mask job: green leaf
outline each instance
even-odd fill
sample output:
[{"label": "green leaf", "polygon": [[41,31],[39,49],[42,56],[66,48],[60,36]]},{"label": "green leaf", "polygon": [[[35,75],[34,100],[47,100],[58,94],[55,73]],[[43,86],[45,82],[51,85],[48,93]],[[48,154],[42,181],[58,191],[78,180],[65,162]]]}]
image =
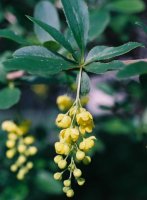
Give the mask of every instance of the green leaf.
[{"label": "green leaf", "polygon": [[27,16],[32,22],[38,25],[42,28],[48,33],[60,44],[71,53],[74,55],[75,55],[74,51],[71,46],[70,44],[60,32],[56,29],[47,24],[44,23],[36,19],[29,16]]},{"label": "green leaf", "polygon": [[14,41],[20,44],[24,45],[28,45],[31,44],[20,36],[10,30],[6,29],[1,29],[0,32],[0,38],[6,38]]},{"label": "green leaf", "polygon": [[143,24],[145,23],[140,22],[136,22],[136,25],[140,26],[144,31],[147,35],[147,25]]},{"label": "green leaf", "polygon": [[63,70],[66,70],[71,69],[76,67],[76,65],[72,63],[62,59],[50,58],[43,57],[37,56],[24,56],[26,57],[21,57],[10,59],[4,62],[5,69],[8,71],[15,70],[24,70],[32,74],[39,75],[53,75],[58,73]]},{"label": "green leaf", "polygon": [[90,79],[87,73],[86,72],[82,72],[81,82],[81,86],[80,91],[81,95],[84,96],[88,94],[89,94],[90,90]]},{"label": "green leaf", "polygon": [[49,50],[55,52],[57,52],[60,48],[61,47],[60,44],[55,41],[46,41],[48,42],[44,42],[43,45],[45,47]]},{"label": "green leaf", "polygon": [[8,58],[12,56],[11,52],[8,51],[4,52],[4,53],[0,55],[0,82],[7,84],[5,83],[7,83],[6,74],[3,64],[4,61],[8,59]]},{"label": "green leaf", "polygon": [[35,45],[33,46],[29,46],[21,48],[15,51],[13,54],[14,57],[18,57],[33,56],[48,57],[52,58],[52,57],[56,58],[54,57],[58,57],[57,56],[48,50],[44,47],[40,46],[35,46]]},{"label": "green leaf", "polygon": [[102,10],[96,10],[98,9],[91,11],[90,16],[90,24],[89,37],[89,41],[96,39],[99,35],[103,33],[103,32],[106,28],[108,25],[110,21],[110,15],[108,11]]},{"label": "green leaf", "polygon": [[[47,1],[42,1],[40,2],[35,6],[34,17],[39,20],[46,23],[47,24],[57,29],[58,30],[60,30],[60,24],[58,15],[57,11],[55,7],[51,2]],[[39,40],[43,43],[47,41],[54,40],[52,36],[50,35],[45,31],[37,25],[35,23],[35,28],[34,26],[35,32]]]},{"label": "green leaf", "polygon": [[[81,80],[81,84],[80,93],[82,96],[86,96],[90,91],[90,79],[87,73],[86,72],[82,72]],[[80,74],[78,74],[76,82],[78,83],[79,75]]]},{"label": "green leaf", "polygon": [[86,57],[86,62],[89,63],[94,61],[98,61],[111,59],[115,57],[120,56],[131,51],[132,50],[138,47],[143,47],[143,45],[137,42],[131,42],[127,43],[123,45],[116,47],[99,46],[94,47],[88,54],[87,59]]},{"label": "green leaf", "polygon": [[128,65],[117,73],[117,77],[120,78],[126,78],[139,75],[146,74],[147,72],[147,63],[145,62],[139,62],[135,63]]},{"label": "green leaf", "polygon": [[19,89],[15,88],[5,88],[1,90],[0,91],[0,109],[7,109],[11,107],[17,103],[18,103],[18,102],[20,98],[21,93]]},{"label": "green leaf", "polygon": [[106,8],[110,10],[110,11],[114,11],[130,14],[137,13],[141,12],[145,10],[145,3],[141,0],[130,0],[132,1],[124,0],[119,0],[112,2],[107,5]]},{"label": "green leaf", "polygon": [[3,65],[0,61],[0,82],[5,83],[6,81],[6,73],[4,69]]},{"label": "green leaf", "polygon": [[103,127],[104,131],[105,131],[112,134],[128,134],[132,132],[133,131],[133,127],[131,123],[130,122],[130,121],[123,119],[115,118],[111,118],[113,119],[106,120],[103,125]]},{"label": "green leaf", "polygon": [[82,52],[83,52],[87,42],[88,37],[89,25],[89,18],[87,5],[85,4],[84,0],[61,0],[66,18],[69,26],[78,45]]},{"label": "green leaf", "polygon": [[53,195],[58,195],[62,194],[62,184],[59,182],[55,180],[54,181],[53,174],[50,173],[45,171],[40,171],[37,175],[35,179],[35,183],[38,189],[45,193]]},{"label": "green leaf", "polygon": [[105,83],[101,83],[101,82],[97,84],[97,88],[104,92],[105,93],[109,95],[114,95],[115,93],[114,88],[113,90],[112,86],[109,85],[111,84]]},{"label": "green leaf", "polygon": [[85,68],[85,70],[92,73],[99,74],[104,73],[109,70],[117,70],[124,66],[124,64],[122,62],[118,61],[111,61],[113,62],[105,63],[96,62],[89,64],[91,65],[87,65]]}]

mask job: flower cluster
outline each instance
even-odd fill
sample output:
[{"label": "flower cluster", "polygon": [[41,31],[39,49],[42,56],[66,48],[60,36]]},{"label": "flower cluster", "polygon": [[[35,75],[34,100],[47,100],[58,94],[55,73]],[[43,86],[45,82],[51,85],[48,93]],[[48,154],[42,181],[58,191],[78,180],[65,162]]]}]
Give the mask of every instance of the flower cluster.
[{"label": "flower cluster", "polygon": [[2,129],[7,132],[8,132],[6,144],[7,149],[6,153],[6,157],[9,159],[15,159],[15,162],[10,166],[10,170],[13,172],[17,172],[17,174],[16,176],[18,180],[23,180],[25,176],[29,171],[29,170],[33,168],[33,162],[29,161],[29,157],[33,156],[37,153],[37,149],[33,144],[35,140],[34,137],[27,134],[29,130],[30,126],[30,124],[28,121],[24,121],[22,124],[18,125],[12,121],[4,121],[2,124]]},{"label": "flower cluster", "polygon": [[[67,111],[72,105],[74,101],[75,100],[71,97],[67,95],[60,95],[62,96],[58,96],[56,102],[58,106],[59,110],[63,111]],[[81,100],[81,105],[84,106],[88,103],[89,99],[89,97],[87,96],[82,96],[80,102]]]},{"label": "flower cluster", "polygon": [[[81,104],[80,100],[77,102],[75,101],[72,106],[66,114],[59,114],[56,119],[56,125],[63,130],[60,131],[59,137],[59,141],[55,143],[55,150],[58,155],[54,157],[54,161],[62,171],[54,174],[54,178],[57,180],[62,180],[65,176],[65,180],[63,182],[64,186],[62,191],[66,193],[67,197],[71,197],[74,195],[74,191],[71,186],[72,181],[73,177],[75,178],[78,184],[78,185],[82,186],[85,182],[85,180],[82,176],[82,172],[78,167],[77,169],[77,165],[80,161],[87,165],[91,162],[91,157],[87,155],[90,149],[91,151],[92,147],[94,147],[96,137],[92,136],[88,136],[88,134],[92,132],[94,126],[93,119],[92,115],[85,109],[81,106]],[[68,171],[67,176],[68,176],[66,179],[66,171]]]}]

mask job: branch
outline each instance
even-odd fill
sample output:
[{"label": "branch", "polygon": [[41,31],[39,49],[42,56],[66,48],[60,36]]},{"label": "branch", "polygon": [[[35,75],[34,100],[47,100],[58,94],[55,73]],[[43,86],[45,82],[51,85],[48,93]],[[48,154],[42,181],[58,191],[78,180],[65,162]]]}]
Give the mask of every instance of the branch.
[{"label": "branch", "polygon": [[147,58],[143,59],[139,59],[133,60],[122,60],[123,63],[127,65],[128,64],[136,63],[139,62],[144,61],[142,62],[147,62]]},{"label": "branch", "polygon": [[[25,75],[25,72],[23,71],[15,71],[17,72],[12,72],[7,74],[7,78],[8,80],[12,80],[20,78]],[[125,64],[127,65],[130,64],[140,62],[140,61],[147,62],[147,58],[143,59],[139,59],[133,60],[119,60],[121,61]]]}]

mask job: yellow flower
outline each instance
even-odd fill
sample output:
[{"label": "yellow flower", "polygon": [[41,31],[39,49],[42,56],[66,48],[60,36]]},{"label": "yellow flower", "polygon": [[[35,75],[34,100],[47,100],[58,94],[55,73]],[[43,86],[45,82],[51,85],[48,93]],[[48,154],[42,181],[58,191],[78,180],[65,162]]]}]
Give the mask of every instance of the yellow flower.
[{"label": "yellow flower", "polygon": [[24,163],[26,162],[26,157],[24,155],[20,155],[17,160],[16,162],[18,166],[20,166]]},{"label": "yellow flower", "polygon": [[93,121],[93,118],[91,114],[87,111],[82,111],[84,112],[80,112],[79,115],[78,113],[76,117],[77,121],[78,124],[84,126],[88,124],[91,124],[89,123]]},{"label": "yellow flower", "polygon": [[83,160],[85,156],[85,152],[78,150],[76,154],[77,161],[78,160]]},{"label": "yellow flower", "polygon": [[72,141],[76,142],[78,140],[79,136],[79,132],[77,128],[71,128],[70,131],[70,133]]},{"label": "yellow flower", "polygon": [[57,154],[61,154],[62,156],[62,154],[67,155],[69,153],[70,149],[70,148],[67,144],[60,142],[56,142],[55,145],[55,149]]},{"label": "yellow flower", "polygon": [[15,140],[7,140],[6,145],[8,148],[13,148],[15,145]]},{"label": "yellow flower", "polygon": [[17,140],[17,135],[15,133],[11,132],[9,133],[8,134],[8,139],[11,140],[15,140],[13,141]]},{"label": "yellow flower", "polygon": [[25,134],[29,131],[31,123],[29,120],[26,120],[22,122],[19,126],[18,134],[20,135],[24,135]]},{"label": "yellow flower", "polygon": [[78,185],[82,186],[83,184],[84,186],[85,180],[84,178],[83,178],[78,178],[77,181]]},{"label": "yellow flower", "polygon": [[27,150],[28,155],[31,155],[32,156],[36,154],[38,150],[37,149],[35,146],[30,146]]},{"label": "yellow flower", "polygon": [[67,197],[69,197],[70,198],[74,196],[74,191],[71,189],[69,189],[69,191],[68,189],[66,193]]},{"label": "yellow flower", "polygon": [[6,156],[9,160],[10,159],[14,157],[16,153],[16,149],[9,149],[11,150],[7,150],[6,152]]},{"label": "yellow flower", "polygon": [[79,129],[82,134],[85,134],[86,132],[91,133],[94,126],[93,122],[93,118],[91,114],[87,111],[83,111],[81,112],[78,114],[77,114],[76,118],[77,122],[80,126]]},{"label": "yellow flower", "polygon": [[26,164],[26,168],[29,170],[33,168],[33,162],[29,162]]},{"label": "yellow flower", "polygon": [[73,101],[72,98],[66,95],[61,95],[63,96],[59,96],[57,99],[57,104],[59,108],[61,111],[65,111],[69,109],[72,105]]},{"label": "yellow flower", "polygon": [[17,125],[12,121],[4,121],[2,124],[2,130],[9,132],[16,132],[18,129]]},{"label": "yellow flower", "polygon": [[12,164],[14,165],[11,165],[10,169],[12,172],[16,172],[18,168],[16,164]]},{"label": "yellow flower", "polygon": [[76,141],[78,140],[79,136],[79,132],[77,128],[68,128],[66,129],[65,129],[61,131],[59,136],[61,140],[68,142],[66,143],[71,143],[71,141],[77,142]]},{"label": "yellow flower", "polygon": [[90,137],[85,139],[79,144],[79,148],[84,151],[87,151],[91,149],[94,145],[95,144],[94,141],[96,138],[93,136]]},{"label": "yellow flower", "polygon": [[20,153],[24,153],[25,152],[27,147],[25,147],[27,146],[23,144],[19,144],[18,147],[18,152]]},{"label": "yellow flower", "polygon": [[61,128],[68,128],[70,126],[71,122],[71,118],[68,116],[64,114],[59,114],[56,119],[56,125]]},{"label": "yellow flower", "polygon": [[33,141],[35,140],[34,137],[30,136],[28,136],[23,139],[24,144],[29,145],[35,142]]},{"label": "yellow flower", "polygon": [[71,107],[71,109],[69,110],[69,114],[71,117],[82,112],[86,111],[86,109],[84,108],[78,108],[75,106]]},{"label": "yellow flower", "polygon": [[89,97],[88,96],[84,96],[82,97],[81,98],[81,105],[84,106],[89,102]]},{"label": "yellow flower", "polygon": [[57,172],[57,173],[54,174],[54,179],[57,180],[61,180],[62,178],[62,173]]}]

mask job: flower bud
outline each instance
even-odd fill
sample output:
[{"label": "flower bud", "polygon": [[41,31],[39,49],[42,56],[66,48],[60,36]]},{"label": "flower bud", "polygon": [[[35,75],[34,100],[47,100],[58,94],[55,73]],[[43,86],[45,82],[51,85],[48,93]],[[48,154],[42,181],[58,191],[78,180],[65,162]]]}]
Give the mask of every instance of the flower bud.
[{"label": "flower bud", "polygon": [[64,158],[60,155],[58,155],[54,157],[54,161],[57,165],[59,162],[60,161]]},{"label": "flower bud", "polygon": [[77,181],[78,185],[82,186],[83,184],[84,186],[85,180],[84,178],[83,178],[78,178]]},{"label": "flower bud", "polygon": [[26,145],[22,144],[19,144],[18,147],[18,152],[20,153],[24,153],[26,150]]},{"label": "flower bud", "polygon": [[15,140],[7,140],[6,145],[8,148],[13,148],[15,145]]},{"label": "flower bud", "polygon": [[28,154],[32,156],[36,154],[37,152],[37,148],[34,146],[30,146],[27,151],[28,151]]},{"label": "flower bud", "polygon": [[81,170],[76,168],[77,169],[74,169],[73,173],[76,178],[80,177],[82,174]]},{"label": "flower bud", "polygon": [[67,193],[67,191],[71,188],[67,187],[63,187],[63,192],[66,193]]},{"label": "flower bud", "polygon": [[89,156],[85,156],[84,160],[83,158],[83,162],[86,166],[87,165],[91,163],[91,158]]},{"label": "flower bud", "polygon": [[67,197],[69,197],[70,198],[74,196],[74,191],[71,189],[69,189],[66,193]]},{"label": "flower bud", "polygon": [[26,164],[26,168],[29,170],[33,168],[33,162],[29,162]]},{"label": "flower bud", "polygon": [[65,187],[69,187],[71,184],[71,180],[69,178],[67,181],[66,179],[63,183]]},{"label": "flower bud", "polygon": [[84,159],[85,155],[86,154],[82,151],[78,150],[76,154],[77,161],[78,160],[80,161]]},{"label": "flower bud", "polygon": [[24,155],[20,155],[18,158],[17,163],[19,166],[26,162],[26,157]]},{"label": "flower bud", "polygon": [[14,165],[11,165],[10,169],[12,172],[16,172],[18,168],[16,164],[12,164]]},{"label": "flower bud", "polygon": [[73,102],[72,98],[66,95],[61,95],[63,96],[59,96],[57,99],[57,104],[60,110],[63,111],[67,110],[71,107]]},{"label": "flower bud", "polygon": [[64,169],[67,165],[67,161],[65,160],[61,160],[58,162],[58,166],[60,169]]},{"label": "flower bud", "polygon": [[17,128],[16,124],[12,121],[4,121],[2,124],[2,130],[9,132],[14,132],[18,129]]},{"label": "flower bud", "polygon": [[11,150],[7,150],[6,153],[6,157],[9,159],[13,158],[16,152],[16,150],[14,149],[9,149]]},{"label": "flower bud", "polygon": [[17,140],[17,135],[16,134],[11,132],[11,133],[8,134],[8,139],[11,140],[15,140],[13,141]]},{"label": "flower bud", "polygon": [[54,174],[54,179],[57,180],[61,180],[62,178],[62,173],[57,172],[57,173]]},{"label": "flower bud", "polygon": [[23,141],[25,143],[23,144],[29,145],[33,143],[34,141],[34,137],[30,136],[26,136],[28,137],[25,137]]}]

